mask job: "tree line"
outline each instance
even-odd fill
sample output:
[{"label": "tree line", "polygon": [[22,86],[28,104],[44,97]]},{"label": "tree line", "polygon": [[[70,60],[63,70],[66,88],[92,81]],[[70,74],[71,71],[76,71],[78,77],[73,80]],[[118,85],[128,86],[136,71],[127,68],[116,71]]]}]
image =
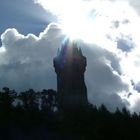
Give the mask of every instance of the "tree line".
[{"label": "tree line", "polygon": [[57,94],[55,90],[49,89],[50,90],[35,91],[32,89],[26,90],[28,91],[18,93],[14,90],[10,90],[9,88],[5,87],[0,92],[0,140],[60,140],[102,140],[111,139],[115,140],[122,139],[135,139],[135,137],[140,138],[140,114],[135,113],[131,114],[125,107],[121,110],[118,109],[114,112],[109,112],[105,106],[106,105],[101,105],[98,109],[95,105],[91,105],[85,110],[78,110],[73,112],[68,110],[59,110],[57,103]]}]

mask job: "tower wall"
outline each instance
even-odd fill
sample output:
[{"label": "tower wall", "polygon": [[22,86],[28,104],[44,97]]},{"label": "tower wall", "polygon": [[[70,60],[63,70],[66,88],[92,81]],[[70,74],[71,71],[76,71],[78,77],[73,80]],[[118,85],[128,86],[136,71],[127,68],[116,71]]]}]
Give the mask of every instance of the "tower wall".
[{"label": "tower wall", "polygon": [[58,100],[58,104],[60,108],[67,109],[76,109],[85,107],[88,103],[87,98],[87,90],[84,79],[84,74],[86,67],[86,59],[82,54],[81,48],[80,50],[75,43],[71,43],[68,41],[63,44],[61,49],[58,53],[58,54],[54,59],[54,65],[55,71],[57,75],[57,86]]}]

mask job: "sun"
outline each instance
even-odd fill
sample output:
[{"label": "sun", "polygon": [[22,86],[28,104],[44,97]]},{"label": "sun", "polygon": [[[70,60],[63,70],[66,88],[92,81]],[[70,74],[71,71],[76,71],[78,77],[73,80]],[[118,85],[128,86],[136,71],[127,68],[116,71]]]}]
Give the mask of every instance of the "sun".
[{"label": "sun", "polygon": [[90,36],[88,27],[90,26],[90,22],[89,17],[91,16],[89,16],[91,8],[88,6],[90,6],[88,2],[87,1],[79,0],[69,0],[71,1],[63,0],[43,0],[36,0],[36,2],[41,3],[42,6],[46,9],[50,11],[59,18],[58,22],[60,25],[60,26],[64,33],[72,39],[82,39],[86,38]]},{"label": "sun", "polygon": [[[40,4],[47,10],[58,17],[58,22],[63,32],[72,39],[80,39],[86,42],[91,43],[98,44],[96,45],[102,46],[102,43],[106,44],[106,42],[110,44],[108,38],[105,36],[111,32],[115,35],[114,31],[111,31],[111,27],[112,21],[119,20],[123,20],[124,17],[128,17],[124,13],[124,8],[128,9],[126,3],[120,2],[116,2],[97,0],[58,0],[35,0],[36,2]],[[130,14],[127,9],[127,13],[130,15]]]},{"label": "sun", "polygon": [[[132,33],[134,35],[135,39],[138,38],[137,40],[139,43],[139,39],[137,34],[136,36],[137,31],[136,31],[139,26],[140,21],[138,20],[139,18],[133,8],[131,7],[127,1],[121,1],[99,0],[47,0],[35,0],[37,4],[38,3],[45,9],[53,14],[58,17],[57,24],[61,29],[62,33],[66,34],[71,40],[81,40],[86,43],[94,44],[107,50],[116,53],[114,52],[118,51],[117,44],[117,39],[122,37],[123,36],[128,36]],[[118,22],[117,26],[114,24]],[[126,24],[125,21],[129,21]],[[135,29],[133,28],[138,27]]]}]

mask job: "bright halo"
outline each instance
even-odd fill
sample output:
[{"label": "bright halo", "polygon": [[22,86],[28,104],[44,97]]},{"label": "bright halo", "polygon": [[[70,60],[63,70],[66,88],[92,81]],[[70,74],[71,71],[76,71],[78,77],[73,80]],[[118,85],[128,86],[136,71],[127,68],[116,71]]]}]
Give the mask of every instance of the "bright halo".
[{"label": "bright halo", "polygon": [[135,15],[134,17],[134,12],[127,2],[121,1],[116,2],[97,0],[58,0],[33,0],[37,3],[38,3],[55,15],[58,17],[60,26],[62,28],[63,32],[67,34],[71,39],[80,39],[86,42],[90,43],[94,43],[100,46],[103,46],[103,44],[108,44],[104,47],[111,45],[108,38],[106,36],[111,33],[112,35],[116,37],[118,35],[119,31],[117,32],[113,30],[115,29],[111,29],[112,23],[112,21],[122,21],[126,18],[132,18],[130,19],[134,21]]}]

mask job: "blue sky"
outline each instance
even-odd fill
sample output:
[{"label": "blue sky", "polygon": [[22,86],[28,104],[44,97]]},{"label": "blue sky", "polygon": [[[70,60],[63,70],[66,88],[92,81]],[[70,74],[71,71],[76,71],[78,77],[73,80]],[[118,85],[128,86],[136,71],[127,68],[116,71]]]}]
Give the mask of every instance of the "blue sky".
[{"label": "blue sky", "polygon": [[51,88],[56,89],[56,75],[53,66],[53,59],[56,55],[57,49],[61,47],[62,42],[66,34],[72,38],[79,38],[83,41],[79,42],[82,49],[83,53],[87,58],[87,68],[85,74],[85,79],[88,91],[88,98],[90,102],[99,106],[103,103],[112,111],[117,107],[121,108],[125,106],[132,111],[140,111],[139,107],[140,105],[140,79],[139,75],[140,67],[140,46],[139,39],[140,33],[139,29],[140,21],[140,4],[139,0],[71,0],[69,1],[61,0],[0,0],[0,34],[2,43],[0,49],[0,88],[7,86],[18,91],[25,90],[32,88],[36,90],[39,90]]}]

